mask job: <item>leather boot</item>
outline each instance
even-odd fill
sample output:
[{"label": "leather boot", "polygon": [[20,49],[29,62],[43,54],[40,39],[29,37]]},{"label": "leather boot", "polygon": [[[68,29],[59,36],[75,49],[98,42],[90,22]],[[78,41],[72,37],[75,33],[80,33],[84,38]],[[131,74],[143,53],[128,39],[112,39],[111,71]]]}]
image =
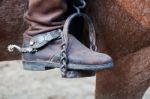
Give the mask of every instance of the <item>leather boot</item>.
[{"label": "leather boot", "polygon": [[[26,12],[24,17],[28,24],[29,24],[29,28],[25,32],[23,35],[23,48],[20,48],[14,45],[9,46],[9,50],[12,52],[13,48],[17,48],[19,51],[23,53],[23,63],[24,69],[28,70],[32,70],[39,71],[46,70],[54,68],[60,68],[62,73],[63,77],[71,78],[82,77],[86,75],[83,74],[91,74],[86,76],[90,76],[94,74],[97,71],[109,68],[111,68],[113,65],[111,57],[105,54],[96,52],[91,50],[84,45],[73,36],[74,35],[68,34],[69,32],[70,21],[73,19],[71,18],[78,16],[78,15],[71,16],[66,20],[64,16],[66,11],[67,11],[67,5],[65,0],[29,0],[29,6],[27,12]],[[91,40],[91,45],[95,44],[94,38],[95,34],[91,34],[89,35],[93,36]],[[89,21],[89,29],[91,26],[93,27]],[[88,21],[88,18],[85,14],[83,17],[87,18]],[[89,31],[94,31],[93,28]]]}]

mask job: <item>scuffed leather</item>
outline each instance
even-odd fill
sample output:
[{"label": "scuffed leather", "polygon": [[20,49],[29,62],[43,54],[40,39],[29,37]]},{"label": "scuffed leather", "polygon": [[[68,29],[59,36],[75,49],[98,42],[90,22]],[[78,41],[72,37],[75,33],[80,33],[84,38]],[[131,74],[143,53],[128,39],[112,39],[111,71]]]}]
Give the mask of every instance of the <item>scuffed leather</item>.
[{"label": "scuffed leather", "polygon": [[[104,64],[108,63],[112,61],[111,57],[105,54],[92,51],[88,48],[79,42],[75,37],[70,34],[69,35],[69,43],[67,52],[68,54],[68,59],[69,63],[68,64],[90,65],[92,66],[93,65],[97,65]],[[60,63],[60,61],[61,55],[60,57],[61,50],[61,46],[62,40],[60,39],[61,40],[56,40],[47,44],[47,46],[43,47],[38,51],[34,53],[24,53],[23,56],[23,60],[26,61],[45,61],[49,62],[47,61],[54,63],[52,62],[56,63]],[[24,47],[28,47],[29,45],[29,40],[25,39],[24,43]]]}]

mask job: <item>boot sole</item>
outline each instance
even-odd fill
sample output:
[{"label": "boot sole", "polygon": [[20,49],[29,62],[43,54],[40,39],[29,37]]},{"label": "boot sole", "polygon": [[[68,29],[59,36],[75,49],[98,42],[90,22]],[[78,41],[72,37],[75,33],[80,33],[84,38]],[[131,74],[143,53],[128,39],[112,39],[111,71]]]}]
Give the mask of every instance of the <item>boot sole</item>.
[{"label": "boot sole", "polygon": [[[60,64],[58,63],[43,62],[39,62],[29,61],[23,61],[23,66],[25,70],[39,71],[43,71],[55,68],[60,68]],[[91,65],[93,66],[89,65],[75,64],[69,64],[67,68],[70,70],[80,70],[93,71],[97,71],[105,69],[112,68],[113,67],[113,63],[111,62],[106,63],[101,65]]]}]

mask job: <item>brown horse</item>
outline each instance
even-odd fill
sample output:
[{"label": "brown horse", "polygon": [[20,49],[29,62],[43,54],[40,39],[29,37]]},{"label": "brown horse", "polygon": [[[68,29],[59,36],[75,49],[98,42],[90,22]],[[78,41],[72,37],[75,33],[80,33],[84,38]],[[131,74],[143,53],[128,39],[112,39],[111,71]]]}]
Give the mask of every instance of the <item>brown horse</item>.
[{"label": "brown horse", "polygon": [[[97,73],[96,97],[96,99],[141,99],[146,90],[150,84],[150,0],[88,0],[88,5],[87,12],[93,19],[96,28],[97,36],[97,42],[99,51],[105,52],[109,54],[114,58],[115,68]],[[22,26],[23,21],[22,18],[24,11],[25,5],[25,1],[13,0],[0,0],[0,28],[1,26],[0,33],[0,38],[1,36],[0,43],[0,51],[1,49],[0,56],[0,60],[19,59],[18,54],[8,53],[6,50],[8,43],[17,43],[21,44],[21,36],[26,26]]]}]

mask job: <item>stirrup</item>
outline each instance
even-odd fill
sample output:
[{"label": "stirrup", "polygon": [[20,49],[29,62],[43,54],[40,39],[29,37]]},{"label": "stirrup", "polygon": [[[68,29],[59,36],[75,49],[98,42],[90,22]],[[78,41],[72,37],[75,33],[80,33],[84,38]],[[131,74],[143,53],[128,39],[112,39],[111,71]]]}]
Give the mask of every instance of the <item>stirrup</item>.
[{"label": "stirrup", "polygon": [[61,35],[62,39],[62,45],[61,49],[62,47],[61,54],[61,69],[60,67],[62,74],[62,75],[64,78],[67,74],[68,69],[67,71],[68,56],[67,54],[68,42],[69,44],[68,39],[69,27],[71,23],[72,20],[77,17],[82,17],[87,21],[89,29],[89,37],[90,45],[90,49],[94,51],[97,51],[96,40],[96,36],[94,26],[90,18],[85,14],[81,13],[78,11],[78,12],[73,14],[68,17],[64,25],[64,27],[62,33],[62,37]]}]

